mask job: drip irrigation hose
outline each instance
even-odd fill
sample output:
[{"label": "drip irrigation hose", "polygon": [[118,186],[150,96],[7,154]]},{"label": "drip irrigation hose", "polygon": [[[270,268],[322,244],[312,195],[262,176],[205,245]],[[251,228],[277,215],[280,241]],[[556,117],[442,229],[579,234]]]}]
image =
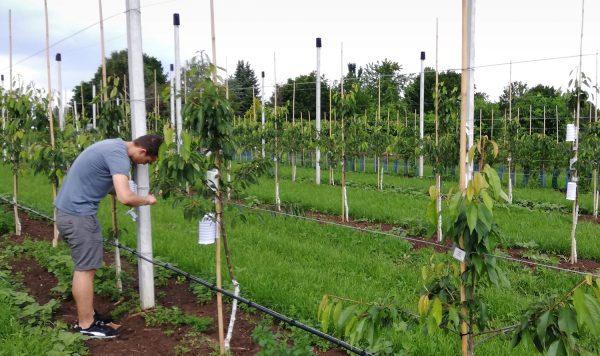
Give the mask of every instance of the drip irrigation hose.
[{"label": "drip irrigation hose", "polygon": [[[451,250],[453,247],[419,238],[401,236],[386,232],[351,226],[331,221],[297,215],[294,214],[245,205],[237,203],[227,203],[230,205],[252,210],[260,211],[274,215],[280,215],[295,218],[302,220],[310,221],[344,228],[369,233],[387,236],[408,241],[434,246],[448,250]],[[576,274],[585,276],[589,275],[595,278],[600,278],[600,274],[569,269],[542,263],[507,256],[491,254],[485,254],[488,256],[515,262],[531,266],[542,267],[563,272]]]},{"label": "drip irrigation hose", "polygon": [[236,296],[235,294],[223,289],[219,289],[215,285],[203,280],[169,264],[146,257],[137,251],[133,249],[115,242],[111,240],[105,241],[108,243],[125,250],[133,254],[146,261],[158,266],[172,271],[177,274],[182,276],[211,290],[222,294],[228,297],[271,316],[278,320],[299,328],[356,354],[361,355],[373,355],[366,351],[355,347],[345,342],[334,337],[274,311],[243,297]]},{"label": "drip irrigation hose", "polygon": [[[157,266],[170,270],[177,274],[182,276],[191,281],[202,285],[211,290],[222,294],[230,298],[271,316],[276,319],[303,330],[356,354],[367,356],[372,354],[364,350],[355,347],[346,342],[318,330],[265,307],[250,300],[239,296],[226,290],[217,288],[215,285],[203,280],[169,264],[146,257],[137,251],[129,247],[120,244],[111,239],[105,241],[105,242],[121,249],[125,250],[138,257]],[[17,207],[21,209],[39,216],[49,221],[55,220],[47,215],[36,211],[27,207],[17,204]],[[0,195],[0,199],[10,204],[14,204],[11,202]]]},{"label": "drip irrigation hose", "polygon": [[[306,217],[260,208],[248,206],[236,203],[229,203],[229,205],[237,206],[252,210],[256,210],[268,213],[282,215],[310,221],[333,225],[346,228],[364,232],[378,234],[415,242],[422,243],[450,250],[452,247],[421,239],[400,236],[380,231],[372,230],[365,228],[358,228],[329,221]],[[600,274],[569,269],[527,260],[501,255],[487,254],[488,256],[515,262],[531,266],[542,267],[562,272],[576,274],[586,276],[591,276],[595,278],[600,278]],[[36,211],[30,208],[21,205],[17,203],[17,207],[21,209],[44,218],[49,221],[54,221],[54,219],[45,214]],[[0,200],[2,200],[8,204],[14,205],[14,203],[0,195]]]}]

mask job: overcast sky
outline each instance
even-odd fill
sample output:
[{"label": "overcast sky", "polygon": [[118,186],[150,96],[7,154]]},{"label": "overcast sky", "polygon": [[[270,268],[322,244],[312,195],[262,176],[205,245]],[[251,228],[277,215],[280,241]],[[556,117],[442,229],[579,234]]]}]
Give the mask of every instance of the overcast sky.
[{"label": "overcast sky", "polygon": [[[341,48],[343,42],[343,62],[364,66],[387,58],[402,65],[404,73],[417,73],[420,69],[420,51],[426,51],[426,66],[435,67],[435,22],[439,18],[439,70],[461,68],[461,0],[443,0],[215,0],[217,64],[233,72],[237,60],[248,61],[259,78],[261,70],[266,72],[265,92],[270,92],[275,78],[279,83],[316,69],[315,37],[322,37],[321,72],[328,81],[338,80],[341,72]],[[495,100],[509,80],[509,62],[513,61],[511,78],[531,85],[544,84],[566,89],[570,71],[578,65],[582,2],[578,0],[476,0],[475,49],[475,86]],[[57,86],[55,54],[61,52],[63,87],[69,90],[80,82],[91,78],[101,62],[98,0],[48,0],[53,89]],[[166,71],[174,59],[172,13],[179,13],[181,17],[180,36],[182,62],[203,50],[211,54],[210,0],[141,0],[143,43],[144,52],[161,60]],[[13,57],[13,75],[21,75],[25,83],[33,81],[40,87],[47,87],[43,0],[0,0],[0,73],[9,76],[8,13],[12,9]],[[600,0],[587,0],[585,6],[583,53],[583,71],[595,81],[597,76],[597,53],[600,46]],[[103,0],[106,53],[126,48],[126,33],[125,0]],[[566,56],[576,57],[523,63],[518,62]],[[276,58],[276,72],[274,68],[274,53]]]}]

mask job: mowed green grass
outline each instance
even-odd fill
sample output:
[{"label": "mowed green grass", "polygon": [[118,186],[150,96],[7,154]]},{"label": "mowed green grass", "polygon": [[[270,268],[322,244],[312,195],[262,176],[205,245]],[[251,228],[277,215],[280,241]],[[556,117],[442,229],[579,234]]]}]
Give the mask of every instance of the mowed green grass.
[{"label": "mowed green grass", "polygon": [[[364,219],[372,221],[399,224],[412,224],[417,227],[429,225],[429,231],[434,231],[425,218],[426,207],[429,202],[428,187],[434,184],[433,179],[406,178],[392,175],[384,177],[384,191],[375,190],[375,174],[350,173],[348,179],[351,184],[358,184],[356,188],[351,185],[348,189],[349,209],[350,216],[354,219]],[[497,222],[507,243],[511,245],[532,241],[536,242],[541,250],[567,256],[570,255],[572,219],[572,215],[554,211],[539,211],[505,204],[495,208],[494,214]],[[341,215],[341,190],[338,179],[335,186],[328,185],[328,171],[323,171],[321,185],[314,184],[314,169],[298,168],[298,182],[291,182],[291,168],[283,166],[282,171],[281,187],[280,191],[282,202],[297,204],[306,210],[313,210],[333,214]],[[600,260],[600,226],[592,222],[579,220],[577,227],[578,255],[582,258]],[[522,199],[568,207],[572,202],[565,200],[563,194],[550,189],[514,188],[514,199]],[[267,203],[274,204],[274,179],[265,177],[261,179],[260,184],[248,188],[244,193]],[[582,194],[582,204],[588,204],[591,211],[592,194]],[[456,191],[456,182],[444,183],[444,192]],[[362,184],[372,184],[365,188]],[[547,194],[548,200],[544,200]]]},{"label": "mowed green grass", "polygon": [[[248,220],[245,224],[236,218],[237,210],[228,208],[226,221],[235,274],[241,285],[242,295],[294,318],[316,326],[316,311],[322,295],[329,294],[369,302],[388,297],[395,299],[407,310],[415,311],[421,286],[420,271],[434,253],[441,259],[451,259],[428,249],[413,250],[406,242],[397,238],[371,233],[359,232],[346,228],[243,210]],[[201,246],[197,244],[197,223],[183,220],[181,211],[165,200],[152,207],[153,256],[172,263],[193,274],[210,281],[215,279],[215,245]],[[527,305],[547,295],[565,293],[581,277],[542,269],[533,270],[514,263],[501,262],[512,284],[511,288],[481,287],[481,293],[488,302],[493,325],[499,327],[517,323]],[[452,335],[437,334],[425,337],[419,329],[399,334],[396,341],[405,345],[411,355],[459,354],[459,339]],[[44,178],[26,175],[21,180],[21,201],[28,206],[33,206],[45,213],[51,213],[51,189]],[[510,339],[500,337],[478,346],[477,353],[493,355],[535,354],[531,345],[524,345],[515,350],[510,349]],[[127,208],[119,206],[119,225],[126,230],[121,241],[132,247],[136,247],[135,224],[124,214]],[[105,229],[110,226],[109,201],[105,200],[100,207],[99,216]],[[12,181],[4,173],[0,177],[0,192],[10,192]],[[224,281],[229,281],[223,260]]]}]

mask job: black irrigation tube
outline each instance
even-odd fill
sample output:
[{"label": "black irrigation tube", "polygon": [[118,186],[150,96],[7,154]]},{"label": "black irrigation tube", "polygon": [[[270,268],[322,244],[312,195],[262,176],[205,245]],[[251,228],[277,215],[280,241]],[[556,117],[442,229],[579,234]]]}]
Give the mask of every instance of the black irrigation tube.
[{"label": "black irrigation tube", "polygon": [[169,264],[151,259],[144,256],[137,251],[129,247],[117,243],[112,240],[106,242],[125,250],[135,255],[144,260],[153,264],[172,271],[179,275],[183,276],[189,280],[202,285],[211,290],[220,293],[258,310],[288,324],[292,325],[330,342],[336,345],[359,355],[373,355],[366,351],[355,347],[345,342],[334,337],[274,311],[243,297],[236,296],[232,293],[226,290],[218,288],[215,285],[203,280]]},{"label": "black irrigation tube", "polygon": [[[187,272],[173,266],[168,263],[161,262],[144,256],[134,249],[123,245],[111,239],[105,242],[119,248],[123,249],[140,258],[155,265],[172,271],[179,275],[183,276],[191,281],[202,285],[211,290],[222,294],[241,303],[245,304],[252,308],[256,309],[281,321],[296,327],[328,341],[340,347],[359,355],[367,356],[372,354],[364,350],[355,347],[346,342],[307,325],[297,321],[245,298],[237,296],[226,290],[218,288],[215,285],[201,279]],[[50,221],[54,221],[54,219],[44,214],[16,203],[18,208],[37,215]],[[1,196],[0,199],[10,204],[14,205],[14,203]]]}]

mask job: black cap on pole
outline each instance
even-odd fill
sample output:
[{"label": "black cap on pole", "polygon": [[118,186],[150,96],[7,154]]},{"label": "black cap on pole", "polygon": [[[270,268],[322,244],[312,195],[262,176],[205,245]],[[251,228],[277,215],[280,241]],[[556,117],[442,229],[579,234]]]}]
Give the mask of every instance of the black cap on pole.
[{"label": "black cap on pole", "polygon": [[175,26],[179,26],[180,24],[180,20],[179,15],[178,13],[174,13],[173,16],[173,23]]},{"label": "black cap on pole", "polygon": [[174,65],[172,64],[170,64],[170,70],[173,71],[174,69]]},{"label": "black cap on pole", "polygon": [[61,61],[61,54],[59,53],[57,53],[55,58],[57,62],[58,61]]},{"label": "black cap on pole", "polygon": [[322,47],[321,38],[319,37],[317,38],[316,39],[316,46],[317,48],[321,48]]},{"label": "black cap on pole", "polygon": [[420,59],[423,60],[425,60],[425,53],[423,50],[420,55]]},{"label": "black cap on pole", "polygon": [[261,77],[264,78],[265,77],[265,73],[263,70],[261,73]]}]

